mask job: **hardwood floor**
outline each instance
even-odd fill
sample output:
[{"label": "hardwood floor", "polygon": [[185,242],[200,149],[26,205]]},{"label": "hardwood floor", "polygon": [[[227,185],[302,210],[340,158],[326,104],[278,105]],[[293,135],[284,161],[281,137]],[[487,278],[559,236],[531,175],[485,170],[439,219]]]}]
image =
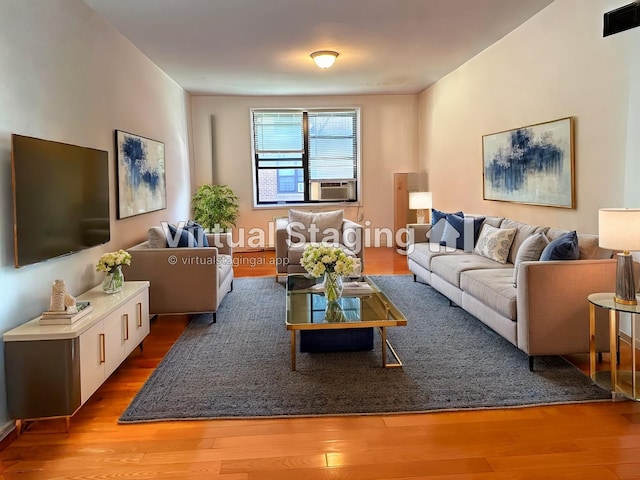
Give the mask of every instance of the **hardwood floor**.
[{"label": "hardwood floor", "polygon": [[[118,425],[117,419],[188,322],[187,316],[166,316],[154,321],[143,351],[136,350],[79,411],[72,419],[70,433],[64,433],[64,422],[56,420],[38,422],[0,453],[0,479],[104,479],[113,478],[258,480],[383,479],[481,480],[596,479],[640,479],[640,404],[628,401],[460,412],[397,415],[248,420],[193,421]],[[368,274],[408,273],[405,258],[391,249],[367,249],[366,268]],[[238,254],[236,277],[274,275],[273,251]]]}]

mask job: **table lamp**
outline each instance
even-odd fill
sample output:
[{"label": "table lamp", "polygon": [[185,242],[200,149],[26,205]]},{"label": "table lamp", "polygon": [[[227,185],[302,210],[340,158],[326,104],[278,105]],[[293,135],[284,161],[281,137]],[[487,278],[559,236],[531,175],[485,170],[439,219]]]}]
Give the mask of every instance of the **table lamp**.
[{"label": "table lamp", "polygon": [[430,210],[432,206],[432,192],[409,192],[409,209],[417,210],[417,223],[421,224],[425,223],[425,209]]},{"label": "table lamp", "polygon": [[616,303],[631,305],[637,305],[633,263],[633,259],[630,252],[640,250],[640,209],[614,208],[599,209],[599,247],[615,250],[622,250],[617,255],[616,288],[614,299]]}]

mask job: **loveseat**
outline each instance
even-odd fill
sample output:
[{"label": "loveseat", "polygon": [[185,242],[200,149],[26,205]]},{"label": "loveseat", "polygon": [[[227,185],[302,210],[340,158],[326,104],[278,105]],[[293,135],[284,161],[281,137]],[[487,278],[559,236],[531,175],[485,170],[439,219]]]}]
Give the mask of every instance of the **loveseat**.
[{"label": "loveseat", "polygon": [[215,323],[217,310],[226,294],[233,289],[233,265],[231,233],[206,234],[207,246],[190,246],[188,241],[185,246],[171,247],[167,241],[167,233],[160,227],[151,227],[147,240],[128,249],[131,256],[131,265],[124,267],[125,280],[148,280],[150,284],[149,300],[151,314],[170,314],[211,312]]},{"label": "loveseat", "polygon": [[[407,249],[408,266],[416,279],[424,282],[447,297],[451,303],[463,308],[528,355],[529,367],[533,371],[535,356],[584,353],[589,351],[589,308],[587,298],[590,293],[614,291],[616,282],[616,262],[612,258],[613,252],[599,247],[597,236],[542,226],[529,225],[506,218],[490,216],[467,215],[464,230],[453,228],[454,236],[446,239],[444,234],[451,231],[448,219],[465,215],[461,212],[447,215],[440,212],[441,217],[431,224],[409,224],[409,243]],[[535,259],[548,251],[547,244],[561,238],[577,240],[577,250],[573,260]],[[497,248],[498,242],[489,243],[482,236],[485,230],[506,237],[500,230],[514,230],[510,245],[503,245],[503,254],[499,261],[486,254],[487,245]],[[532,253],[530,244],[544,242]],[[608,339],[599,339],[605,344]]]}]

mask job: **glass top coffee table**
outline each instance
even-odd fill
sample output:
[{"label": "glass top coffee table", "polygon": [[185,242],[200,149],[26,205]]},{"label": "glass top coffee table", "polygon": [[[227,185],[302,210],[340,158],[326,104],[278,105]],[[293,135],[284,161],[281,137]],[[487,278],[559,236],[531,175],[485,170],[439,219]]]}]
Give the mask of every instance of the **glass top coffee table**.
[{"label": "glass top coffee table", "polygon": [[[304,274],[293,274],[287,276],[286,293],[286,328],[291,331],[291,369],[296,371],[296,330],[321,330],[379,328],[382,340],[382,365],[387,368],[402,367],[402,362],[388,340],[386,327],[406,326],[407,320],[403,314],[366,275],[355,281],[346,281],[344,293],[338,302],[339,308],[327,313],[327,302],[319,283],[321,279],[311,278]],[[392,363],[387,361],[387,349],[396,360]]]}]

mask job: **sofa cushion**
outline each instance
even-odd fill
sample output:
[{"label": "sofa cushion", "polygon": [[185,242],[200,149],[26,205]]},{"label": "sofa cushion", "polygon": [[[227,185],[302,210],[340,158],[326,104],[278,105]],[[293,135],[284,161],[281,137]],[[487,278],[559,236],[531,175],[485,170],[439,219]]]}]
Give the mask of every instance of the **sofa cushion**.
[{"label": "sofa cushion", "polygon": [[563,260],[578,260],[579,256],[578,239],[576,230],[565,234],[557,238],[548,244],[543,251],[540,257],[540,261]]},{"label": "sofa cushion", "polygon": [[513,284],[513,268],[505,268],[494,270],[473,270],[464,272],[461,276],[460,287],[464,292],[472,296],[504,316],[515,321],[517,317],[517,290]]},{"label": "sofa cushion", "polygon": [[440,244],[444,245],[469,252],[473,251],[481,227],[484,221],[484,217],[465,217],[454,214],[446,214],[446,221]]},{"label": "sofa cushion", "polygon": [[[598,241],[598,236],[591,234],[584,234],[579,232],[577,233],[578,239],[579,259],[608,259],[613,257],[613,251],[609,249],[600,248]],[[570,233],[570,231],[561,229],[551,228],[547,231],[547,236],[551,241],[556,239],[565,234]]]},{"label": "sofa cushion", "polygon": [[218,287],[222,286],[223,282],[232,270],[232,258],[230,255],[222,254],[218,254],[216,258],[216,262],[218,273]]},{"label": "sofa cushion", "polygon": [[474,251],[477,254],[504,265],[507,261],[510,248],[516,233],[516,228],[496,228],[487,224],[483,226]]},{"label": "sofa cushion", "polygon": [[517,276],[520,265],[523,261],[538,261],[545,247],[550,243],[545,234],[541,232],[528,237],[523,243],[518,251],[514,266],[513,283],[517,288]]},{"label": "sofa cushion", "polygon": [[344,210],[325,212],[308,212],[293,210],[289,210],[289,226],[292,236],[292,243],[301,243],[301,237],[306,242],[321,242],[326,235],[335,240],[341,237],[342,225],[344,217]]},{"label": "sofa cushion", "polygon": [[432,228],[429,233],[429,238],[431,242],[438,243],[442,242],[442,238],[446,225],[446,216],[452,214],[457,216],[464,217],[464,213],[460,211],[453,213],[446,213],[432,208],[431,220]]},{"label": "sofa cushion", "polygon": [[482,256],[471,253],[463,253],[456,255],[441,255],[436,257],[431,260],[431,269],[432,273],[437,275],[449,283],[460,288],[460,277],[461,273],[469,270],[486,269],[502,269],[506,268],[511,269],[513,265],[504,265]]},{"label": "sofa cushion", "polygon": [[453,250],[443,246],[438,243],[417,243],[411,245],[411,249],[406,256],[431,272],[431,265],[433,258],[442,255],[459,255],[465,253],[461,250]]},{"label": "sofa cushion", "polygon": [[516,228],[516,233],[509,253],[508,260],[511,263],[515,263],[515,259],[519,248],[523,241],[530,236],[537,233],[546,233],[549,227],[535,226],[507,219],[506,219],[501,223],[501,228]]},{"label": "sofa cushion", "polygon": [[148,242],[149,248],[164,248],[168,247],[167,240],[167,236],[163,228],[158,226],[153,226],[148,231]]}]

